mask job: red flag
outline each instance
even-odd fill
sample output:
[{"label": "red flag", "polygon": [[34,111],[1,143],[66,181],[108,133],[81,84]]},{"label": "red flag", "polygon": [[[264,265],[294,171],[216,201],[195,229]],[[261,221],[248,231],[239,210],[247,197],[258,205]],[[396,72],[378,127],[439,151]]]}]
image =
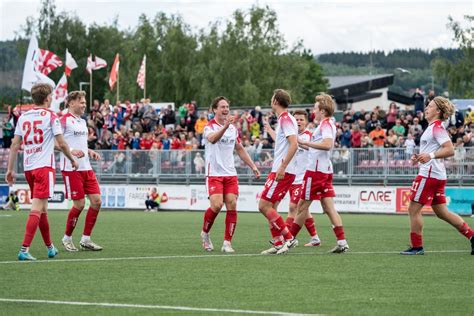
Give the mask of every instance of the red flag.
[{"label": "red flag", "polygon": [[117,80],[119,69],[120,60],[119,59],[119,55],[117,52],[111,71],[109,79],[109,85],[111,90],[113,90],[114,87]]},{"label": "red flag", "polygon": [[52,102],[50,107],[54,112],[58,112],[60,103],[64,102],[68,94],[68,87],[67,78],[65,74],[64,74],[58,82],[55,88],[52,93]]},{"label": "red flag", "polygon": [[144,89],[145,85],[146,71],[146,55],[144,55],[139,72],[137,78],[137,83],[141,89]]},{"label": "red flag", "polygon": [[36,65],[36,69],[37,71],[43,73],[41,74],[47,75],[52,71],[58,67],[62,67],[62,62],[58,56],[51,52],[47,50],[40,49],[40,51],[37,60],[35,61]]}]

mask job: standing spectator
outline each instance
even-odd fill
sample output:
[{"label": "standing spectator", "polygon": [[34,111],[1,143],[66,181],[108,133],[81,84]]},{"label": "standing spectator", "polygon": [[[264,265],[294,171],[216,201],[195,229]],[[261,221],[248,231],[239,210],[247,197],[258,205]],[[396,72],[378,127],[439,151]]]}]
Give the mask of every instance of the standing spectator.
[{"label": "standing spectator", "polygon": [[145,150],[150,150],[153,144],[153,141],[151,133],[145,133],[140,141],[140,149]]},{"label": "standing spectator", "polygon": [[391,130],[393,130],[396,135],[399,136],[404,136],[405,134],[405,128],[402,124],[401,126],[401,121],[400,119],[396,119],[396,123],[395,126],[393,126]]},{"label": "standing spectator", "polygon": [[429,103],[430,102],[436,97],[435,92],[434,90],[429,90],[428,96],[427,96],[424,104],[425,108]]},{"label": "standing spectator", "polygon": [[396,103],[392,102],[391,101],[386,117],[387,126],[387,130],[390,130],[394,126],[396,121],[398,117],[398,111]]},{"label": "standing spectator", "polygon": [[182,147],[182,144],[179,138],[178,139],[178,135],[174,134],[172,138],[171,145],[171,150],[177,150],[184,149],[184,147]]},{"label": "standing spectator", "polygon": [[419,111],[423,112],[424,110],[424,97],[419,88],[416,88],[415,92],[412,96],[412,99],[415,105],[415,113],[417,113]]},{"label": "standing spectator", "polygon": [[350,147],[356,148],[360,148],[361,146],[362,133],[361,133],[358,125],[356,124],[355,123],[352,127],[351,140],[351,145]]},{"label": "standing spectator", "polygon": [[250,112],[250,114],[253,118],[255,122],[256,119],[257,123],[258,121],[259,127],[263,127],[263,113],[261,112],[261,108],[260,106],[256,106],[255,109]]},{"label": "standing spectator", "polygon": [[385,142],[386,136],[384,128],[383,130],[380,123],[376,123],[376,128],[369,133],[369,137],[371,138],[373,142],[373,146],[379,150],[379,154],[383,156],[383,149]]},{"label": "standing spectator", "polygon": [[366,129],[369,134],[371,132],[376,129],[376,125],[380,124],[381,126],[381,123],[378,118],[378,114],[374,112],[370,114],[370,122],[369,120],[366,124]]},{"label": "standing spectator", "polygon": [[202,154],[198,152],[195,157],[194,160],[195,172],[200,175],[203,174],[204,170],[205,162],[201,155]]},{"label": "standing spectator", "polygon": [[386,137],[385,147],[390,148],[396,147],[397,141],[398,141],[398,137],[394,130],[395,129],[390,129],[392,130],[389,130],[387,138]]},{"label": "standing spectator", "polygon": [[459,128],[464,125],[464,117],[462,113],[457,109],[456,109],[454,113],[450,116],[449,121],[448,119],[449,126],[454,126],[457,128]]},{"label": "standing spectator", "polygon": [[194,108],[194,106],[191,106],[186,116],[186,119],[185,119],[187,131],[190,132],[190,131],[194,133],[195,131],[195,126],[197,119],[196,112]]},{"label": "standing spectator", "polygon": [[196,121],[195,128],[196,136],[199,143],[201,143],[202,137],[204,131],[204,127],[208,124],[208,121],[205,115],[205,113],[201,113],[198,120]]},{"label": "standing spectator", "polygon": [[178,109],[179,116],[179,120],[184,119],[186,118],[187,110],[187,106],[184,102]]},{"label": "standing spectator", "polygon": [[253,120],[250,126],[250,132],[252,137],[260,137],[260,125],[256,119],[253,119]]},{"label": "standing spectator", "polygon": [[351,147],[351,132],[349,128],[349,124],[345,123],[343,125],[343,129],[342,133],[340,137],[340,144],[342,147],[345,146],[347,148]]},{"label": "standing spectator", "polygon": [[3,122],[3,148],[10,148],[13,136],[14,130],[14,129],[11,122],[8,119],[8,117],[4,117]]},{"label": "standing spectator", "polygon": [[163,137],[161,141],[163,145],[163,150],[170,150],[170,148],[171,142],[167,133],[164,133]]},{"label": "standing spectator", "polygon": [[415,143],[413,134],[409,133],[406,140],[405,139],[404,147],[406,148],[405,152],[406,156],[405,159],[410,159],[415,152],[416,145]]},{"label": "standing spectator", "polygon": [[134,136],[130,141],[130,146],[132,150],[139,150],[140,148],[140,144],[141,140],[140,137],[140,133],[136,131]]},{"label": "standing spectator", "polygon": [[168,105],[168,107],[165,112],[165,114],[163,118],[163,124],[166,130],[172,129],[171,130],[173,131],[175,127],[176,123],[176,115],[174,110],[173,110],[171,105]]},{"label": "standing spectator", "polygon": [[420,118],[417,117],[413,118],[413,122],[410,126],[409,129],[409,133],[413,134],[414,135],[418,134],[422,132],[422,127],[419,123],[419,119]]}]

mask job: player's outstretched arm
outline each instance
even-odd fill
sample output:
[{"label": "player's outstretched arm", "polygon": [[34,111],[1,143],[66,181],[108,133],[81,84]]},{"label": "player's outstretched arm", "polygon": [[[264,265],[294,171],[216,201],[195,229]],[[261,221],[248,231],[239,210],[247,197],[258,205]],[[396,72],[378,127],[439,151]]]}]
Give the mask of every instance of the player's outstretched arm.
[{"label": "player's outstretched arm", "polygon": [[75,161],[73,156],[68,145],[64,139],[63,135],[61,134],[59,134],[55,136],[55,140],[56,140],[58,145],[60,149],[63,153],[70,161],[74,170],[76,170],[78,167],[78,163]]},{"label": "player's outstretched arm", "polygon": [[10,185],[13,185],[14,181],[14,173],[13,171],[16,160],[17,155],[19,150],[21,146],[21,140],[22,140],[21,136],[17,135],[15,135],[12,141],[12,143],[10,147],[10,152],[7,171],[5,178],[6,182]]},{"label": "player's outstretched arm", "polygon": [[234,117],[228,117],[230,118],[226,119],[225,123],[218,131],[211,133],[208,134],[206,138],[210,143],[214,144],[220,140],[230,125],[231,124],[234,122]]},{"label": "player's outstretched arm", "polygon": [[326,138],[319,142],[314,142],[299,140],[298,141],[299,144],[305,146],[316,149],[321,150],[329,151],[332,147],[333,143],[333,139],[331,138]]},{"label": "player's outstretched arm", "polygon": [[245,149],[241,143],[237,143],[235,147],[237,153],[241,160],[245,162],[251,169],[254,173],[254,174],[257,179],[260,178],[260,172],[253,161],[252,160],[248,153]]}]

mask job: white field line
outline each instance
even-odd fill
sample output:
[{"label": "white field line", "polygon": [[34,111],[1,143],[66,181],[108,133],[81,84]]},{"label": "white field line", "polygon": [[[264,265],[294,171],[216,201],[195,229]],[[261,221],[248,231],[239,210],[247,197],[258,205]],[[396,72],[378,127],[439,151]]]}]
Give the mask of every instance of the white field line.
[{"label": "white field line", "polygon": [[209,308],[205,308],[182,306],[153,305],[131,304],[107,303],[84,302],[70,301],[37,300],[31,299],[20,299],[0,298],[0,302],[16,303],[43,304],[65,305],[84,306],[106,307],[121,308],[144,309],[150,309],[173,310],[184,311],[207,312],[225,313],[248,314],[277,315],[283,316],[312,315],[319,315],[317,314],[302,314],[285,312],[275,311],[259,311],[251,310],[229,309]]},{"label": "white field line", "polygon": [[[271,257],[253,253],[251,254],[236,254],[228,255],[230,254],[208,255],[193,255],[171,256],[152,256],[130,257],[87,258],[75,259],[54,259],[30,261],[20,261],[16,260],[12,261],[0,261],[0,264],[25,264],[29,263],[33,264],[38,263],[49,263],[72,262],[100,262],[105,261],[148,260],[158,260],[181,259],[206,259],[221,258],[244,257]],[[394,254],[399,254],[399,251],[392,251],[356,252],[352,251],[347,253],[338,255],[361,255]],[[338,254],[331,254],[324,252],[319,252],[317,253],[290,253],[289,256],[307,256],[330,255],[336,256]],[[425,253],[468,253],[468,250],[436,250],[434,251],[425,251]]]}]

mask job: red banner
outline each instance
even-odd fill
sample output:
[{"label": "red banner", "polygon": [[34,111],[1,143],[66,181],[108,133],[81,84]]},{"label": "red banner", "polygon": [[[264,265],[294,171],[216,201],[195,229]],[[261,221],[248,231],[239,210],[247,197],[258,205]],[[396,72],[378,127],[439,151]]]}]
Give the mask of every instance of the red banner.
[{"label": "red banner", "polygon": [[[397,188],[396,191],[396,212],[399,213],[406,213],[408,212],[408,208],[410,201],[410,197],[411,193],[410,188]],[[422,208],[422,212],[427,213],[431,213],[433,212],[431,206],[425,206]]]}]

